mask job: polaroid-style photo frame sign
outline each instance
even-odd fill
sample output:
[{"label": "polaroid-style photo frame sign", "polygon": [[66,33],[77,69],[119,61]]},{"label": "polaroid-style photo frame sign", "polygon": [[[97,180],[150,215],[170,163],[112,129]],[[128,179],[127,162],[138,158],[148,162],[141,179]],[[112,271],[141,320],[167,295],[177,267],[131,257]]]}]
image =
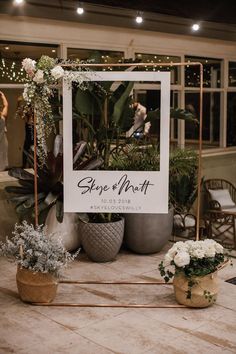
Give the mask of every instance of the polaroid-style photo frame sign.
[{"label": "polaroid-style photo frame sign", "polygon": [[99,171],[73,170],[72,126],[72,85],[65,79],[63,83],[63,117],[64,157],[64,212],[131,213],[168,213],[168,195],[169,173],[169,133],[170,111],[170,72],[103,72],[85,72],[84,77],[84,81],[131,81],[136,82],[145,81],[156,82],[160,83],[161,90],[160,125],[160,171]]}]

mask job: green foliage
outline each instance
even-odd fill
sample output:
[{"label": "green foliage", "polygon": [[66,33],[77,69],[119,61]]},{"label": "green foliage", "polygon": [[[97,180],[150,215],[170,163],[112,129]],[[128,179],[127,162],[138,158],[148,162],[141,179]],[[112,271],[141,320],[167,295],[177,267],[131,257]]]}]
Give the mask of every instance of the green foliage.
[{"label": "green foliage", "polygon": [[122,218],[121,217],[119,214],[113,213],[88,213],[87,215],[88,219],[87,222],[96,223],[106,223],[118,221]]},{"label": "green foliage", "polygon": [[[53,153],[49,151],[44,165],[38,165],[37,169],[38,175],[37,179],[38,189],[38,210],[40,219],[40,223],[44,223],[49,210],[56,203],[56,215],[58,222],[62,222],[63,220],[63,157],[60,153],[55,157]],[[34,180],[34,175],[21,168],[13,168],[8,171],[9,175],[18,179],[20,186],[9,186],[5,187],[6,192],[12,195],[9,199],[11,202],[15,204],[15,209],[20,218],[20,221],[27,219],[32,221],[35,217]],[[87,153],[87,143],[82,141],[75,145],[74,152],[73,166],[75,170],[93,170],[98,168],[103,164],[103,160]],[[27,156],[32,169],[34,166],[32,154]]]},{"label": "green foliage", "polygon": [[159,150],[157,147],[151,145],[147,146],[140,144],[134,139],[133,143],[126,145],[122,145],[117,149],[113,152],[111,161],[110,165],[110,169],[114,170],[141,171],[155,171],[159,170],[160,161]]},{"label": "green foliage", "polygon": [[181,212],[187,212],[191,207],[196,197],[197,191],[197,181],[198,161],[198,157],[196,152],[192,150],[188,149],[176,149],[170,152],[169,167],[169,196],[171,204],[178,210]]}]

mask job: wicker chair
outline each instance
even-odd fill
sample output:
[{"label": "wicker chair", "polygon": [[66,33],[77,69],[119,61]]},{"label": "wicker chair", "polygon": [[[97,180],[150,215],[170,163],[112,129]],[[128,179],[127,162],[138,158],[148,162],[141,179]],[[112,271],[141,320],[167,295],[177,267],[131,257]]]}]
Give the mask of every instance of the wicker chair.
[{"label": "wicker chair", "polygon": [[174,215],[173,229],[172,233],[173,239],[172,241],[176,242],[179,238],[190,239],[195,239],[196,235],[196,216],[189,212],[190,213],[183,213],[180,211],[175,210]]},{"label": "wicker chair", "polygon": [[230,248],[236,248],[236,188],[229,181],[222,179],[209,179],[205,180],[203,184],[206,195],[206,202],[207,202],[205,215],[204,216],[206,231],[207,236],[214,239],[219,242],[225,247]]}]

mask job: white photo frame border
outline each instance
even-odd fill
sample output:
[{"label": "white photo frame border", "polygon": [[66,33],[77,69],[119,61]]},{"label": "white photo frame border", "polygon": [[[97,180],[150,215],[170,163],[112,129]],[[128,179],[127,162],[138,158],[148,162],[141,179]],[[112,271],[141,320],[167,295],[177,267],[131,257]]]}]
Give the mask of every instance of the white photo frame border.
[{"label": "white photo frame border", "polygon": [[[72,125],[72,83],[68,82],[68,78],[63,80],[63,146],[64,178],[63,182],[64,188],[64,212],[75,212],[132,213],[168,213],[169,188],[169,144],[170,110],[170,72],[138,72],[120,71],[107,72],[100,71],[96,72],[85,72],[79,73],[84,81],[129,81],[138,82],[142,81],[159,82],[161,87],[160,108],[160,171],[102,171],[98,170],[92,171],[83,170],[77,171],[73,171]],[[114,185],[123,178],[127,174],[127,178],[130,182],[129,186],[134,186],[127,189],[123,188],[119,195],[120,188],[113,189]],[[141,191],[139,190],[134,193],[134,188],[142,185],[145,181],[149,181],[148,186]],[[96,190],[88,190],[92,180],[95,180],[95,185],[99,188]],[[104,185],[108,186],[99,194]],[[79,72],[74,72],[75,76]]]}]

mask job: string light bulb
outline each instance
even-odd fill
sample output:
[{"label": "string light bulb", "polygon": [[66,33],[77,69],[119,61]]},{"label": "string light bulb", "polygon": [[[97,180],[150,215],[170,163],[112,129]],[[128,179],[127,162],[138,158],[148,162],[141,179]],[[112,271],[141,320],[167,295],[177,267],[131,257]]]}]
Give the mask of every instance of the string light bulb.
[{"label": "string light bulb", "polygon": [[84,9],[81,3],[78,3],[78,6],[76,12],[77,10],[77,14],[82,15],[84,13]]},{"label": "string light bulb", "polygon": [[142,18],[141,13],[137,13],[137,15],[135,19],[136,23],[141,24],[143,21],[143,16]]},{"label": "string light bulb", "polygon": [[200,27],[201,26],[197,23],[196,23],[192,25],[192,30],[196,32],[197,31],[199,31]]},{"label": "string light bulb", "polygon": [[14,5],[23,5],[25,1],[26,0],[14,0],[13,4],[14,2]]}]

